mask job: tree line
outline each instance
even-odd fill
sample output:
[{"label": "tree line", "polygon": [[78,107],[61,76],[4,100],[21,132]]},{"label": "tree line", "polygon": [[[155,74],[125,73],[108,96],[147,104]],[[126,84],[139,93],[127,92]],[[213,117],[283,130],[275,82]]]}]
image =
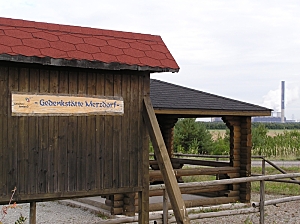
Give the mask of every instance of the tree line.
[{"label": "tree line", "polygon": [[[268,129],[274,130],[275,129],[280,130],[285,129],[289,130],[296,129],[300,129],[300,122],[286,123],[269,123],[257,122],[253,122],[252,124],[252,128],[256,128],[260,126],[261,125],[265,126]],[[199,122],[202,123],[207,129],[212,130],[223,130],[227,128],[225,123],[221,122]]]},{"label": "tree line", "polygon": [[[182,153],[199,154],[222,155],[228,155],[230,150],[229,137],[229,130],[224,123],[225,135],[220,134],[213,139],[209,129],[223,129],[215,127],[221,127],[220,122],[213,123],[211,122],[198,122],[193,118],[186,118],[184,119],[179,119],[174,128],[174,151]],[[300,155],[300,134],[299,130],[287,130],[273,136],[267,135],[270,126],[268,126],[264,123],[253,123],[252,130],[252,149],[253,155],[259,155],[271,157],[280,157],[293,156],[298,158]],[[290,124],[281,124],[286,127]],[[219,126],[211,126],[211,124],[216,124]]]}]

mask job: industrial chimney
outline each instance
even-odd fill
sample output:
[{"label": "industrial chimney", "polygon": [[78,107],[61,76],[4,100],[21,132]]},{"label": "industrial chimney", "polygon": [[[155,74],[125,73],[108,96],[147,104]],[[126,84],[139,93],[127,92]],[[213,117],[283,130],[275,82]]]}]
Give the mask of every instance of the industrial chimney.
[{"label": "industrial chimney", "polygon": [[285,118],[284,120],[285,116],[285,104],[284,100],[285,101],[284,97],[285,93],[285,81],[281,81],[281,123],[285,123]]}]

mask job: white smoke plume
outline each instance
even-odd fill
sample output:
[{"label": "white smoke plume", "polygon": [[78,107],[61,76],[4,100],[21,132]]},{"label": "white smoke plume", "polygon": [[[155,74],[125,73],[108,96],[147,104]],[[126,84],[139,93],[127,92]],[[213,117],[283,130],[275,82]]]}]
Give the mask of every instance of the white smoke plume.
[{"label": "white smoke plume", "polygon": [[[281,110],[281,86],[279,86],[278,89],[274,90],[270,90],[267,94],[268,95],[263,96],[263,106],[272,109],[276,112],[280,112]],[[290,89],[286,87],[285,90],[285,108],[288,109],[288,105],[299,98],[299,88],[297,87]]]}]

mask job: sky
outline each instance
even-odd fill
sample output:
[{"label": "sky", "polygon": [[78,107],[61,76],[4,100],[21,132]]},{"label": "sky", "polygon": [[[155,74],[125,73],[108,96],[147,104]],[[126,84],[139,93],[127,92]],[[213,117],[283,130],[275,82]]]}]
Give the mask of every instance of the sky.
[{"label": "sky", "polygon": [[87,0],[83,1],[71,0],[0,0],[0,16],[3,17],[53,23],[150,34],[161,36],[180,68],[179,73],[160,73],[152,74],[151,78],[157,79],[222,96],[266,107],[272,109],[276,112],[280,112],[281,81],[285,81],[285,112],[286,118],[300,121],[300,0],[185,0],[111,0],[107,1],[99,0]]}]

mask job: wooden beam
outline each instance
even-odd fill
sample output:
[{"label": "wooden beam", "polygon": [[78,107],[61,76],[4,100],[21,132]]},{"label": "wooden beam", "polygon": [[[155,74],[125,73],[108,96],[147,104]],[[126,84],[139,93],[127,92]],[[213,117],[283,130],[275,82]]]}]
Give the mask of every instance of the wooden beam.
[{"label": "wooden beam", "polygon": [[162,68],[157,66],[155,67],[149,66],[127,65],[129,64],[115,62],[111,63],[106,63],[98,61],[84,60],[78,60],[74,59],[72,60],[47,57],[25,56],[20,55],[16,55],[0,54],[0,61],[8,61],[24,63],[37,64],[41,64],[44,66],[48,65],[55,66],[63,67],[68,66],[66,67],[85,68],[97,69],[110,70],[126,70],[139,71],[162,72],[177,72],[180,70],[177,68]]},{"label": "wooden beam", "polygon": [[[32,194],[18,194],[16,199],[19,203],[23,203],[34,202],[32,201],[38,202],[54,200],[60,200],[74,198],[79,198],[89,196],[89,197],[103,195],[109,195],[122,193],[127,192],[135,192],[142,191],[143,187],[141,186],[137,186],[139,187],[131,187],[112,189],[98,189],[87,191],[85,190],[74,192],[75,191],[65,192],[47,193],[39,194],[39,199],[37,200],[36,201]],[[5,204],[10,200],[10,196],[0,198],[0,205]]]},{"label": "wooden beam", "polygon": [[[147,131],[144,126],[144,120],[142,117],[142,123],[141,121],[140,129],[143,133],[143,140],[142,138],[143,143],[142,158],[143,164],[141,182],[142,180],[143,190],[139,192],[138,197],[138,202],[139,210],[138,208],[139,218],[139,223],[146,224],[150,223],[149,222],[149,137]],[[145,75],[144,73],[144,78],[140,77],[140,85],[144,85],[144,95],[146,95],[150,94],[150,74],[146,73]],[[142,101],[144,96],[140,95],[140,101]],[[143,108],[143,106],[142,105],[140,112]]]},{"label": "wooden beam", "polygon": [[158,114],[163,114],[178,115],[178,117],[186,117],[190,115],[190,117],[204,117],[219,116],[217,117],[226,116],[270,116],[271,114],[271,110],[254,111],[240,110],[234,111],[236,110],[217,110],[197,109],[173,109],[155,108],[155,113]]},{"label": "wooden beam", "polygon": [[[210,181],[198,182],[180,183],[179,186],[181,188],[191,188],[206,187],[215,186],[223,184],[234,184],[250,182],[256,181],[260,181],[262,180],[267,181],[279,179],[290,178],[300,177],[300,173],[290,173],[288,174],[278,174],[272,175],[258,176],[252,177],[254,176],[249,177],[245,177],[230,179],[226,179]],[[166,189],[166,185],[165,184],[162,184],[158,185],[150,185],[150,191],[155,190],[161,190]]]},{"label": "wooden beam", "polygon": [[149,95],[144,98],[144,109],[143,116],[146,124],[148,128],[149,133],[154,149],[157,161],[160,169],[162,173],[163,178],[169,197],[174,213],[177,223],[190,223],[187,211],[178,185],[170,159],[168,155],[166,147],[158,124],[152,104]]},{"label": "wooden beam", "polygon": [[[234,196],[236,197],[221,197],[205,198],[201,198],[193,200],[186,200],[184,201],[187,207],[191,208],[192,207],[207,206],[225,204],[230,203],[234,203],[238,201],[239,201],[239,196]],[[151,203],[149,209],[151,212],[156,211],[163,210],[163,203],[161,202],[157,202],[159,203]],[[168,204],[168,209],[170,206],[170,204]]]},{"label": "wooden beam", "polygon": [[[206,175],[208,175],[225,174],[232,173],[238,173],[239,175],[239,168],[237,167],[218,167],[214,168],[200,168],[182,169],[174,169],[174,172],[177,177],[184,176]],[[149,176],[150,181],[152,181],[152,179],[159,178],[161,177],[161,173],[160,170],[150,170],[149,173],[150,178]]]},{"label": "wooden beam", "polygon": [[[193,165],[204,166],[221,167],[230,167],[230,163],[228,162],[217,161],[205,160],[187,159],[175,158],[171,158],[171,162],[172,162],[174,168],[176,168],[176,164],[179,164],[182,168],[182,165]],[[155,160],[149,160],[149,165],[151,166],[156,165],[159,163]]]},{"label": "wooden beam", "polygon": [[[210,192],[225,191],[229,190],[228,187],[228,185],[219,185],[217,186],[204,187],[190,188],[180,188],[181,193],[184,194],[194,194],[201,193],[206,192],[204,193]],[[163,194],[163,190],[153,190],[149,192],[149,196],[151,197],[156,196],[162,196]]]},{"label": "wooden beam", "polygon": [[186,164],[195,165],[204,166],[221,167],[230,166],[230,164],[229,162],[215,161],[200,160],[192,159],[186,159],[176,158],[172,158],[171,161],[175,163]]},{"label": "wooden beam", "polygon": [[147,134],[143,139],[145,147],[147,148],[147,150],[143,150],[143,175],[142,179],[143,185],[143,190],[141,191],[139,191],[138,198],[138,202],[139,210],[138,208],[139,218],[139,223],[148,224],[149,222],[149,161],[148,157],[149,153],[149,138]]}]

